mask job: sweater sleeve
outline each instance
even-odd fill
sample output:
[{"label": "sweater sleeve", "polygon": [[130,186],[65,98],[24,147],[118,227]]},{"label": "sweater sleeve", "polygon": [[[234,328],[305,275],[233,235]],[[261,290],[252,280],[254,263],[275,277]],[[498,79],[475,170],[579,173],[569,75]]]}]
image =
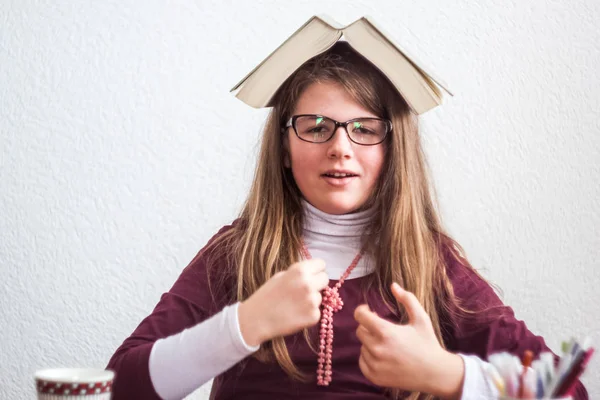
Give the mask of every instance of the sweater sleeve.
[{"label": "sweater sleeve", "polygon": [[[493,289],[479,274],[472,269],[466,260],[459,255],[447,249],[444,255],[447,267],[446,272],[452,284],[455,296],[460,307],[468,312],[464,312],[457,307],[450,312],[449,318],[451,322],[447,327],[448,349],[457,353],[475,355],[483,360],[487,360],[490,355],[501,352],[507,352],[517,356],[522,359],[526,350],[531,350],[536,358],[542,352],[552,352],[541,336],[537,336],[529,330],[524,322],[516,318],[513,309],[502,302]],[[582,383],[578,382],[573,396],[574,400],[588,400],[588,394]],[[558,358],[553,352],[556,363]]]},{"label": "sweater sleeve", "polygon": [[[225,274],[213,275],[212,271],[224,271],[226,267],[224,262],[215,259],[218,268],[208,268],[205,246],[184,270],[169,291],[163,294],[151,314],[142,320],[136,329],[121,345],[112,356],[106,368],[115,371],[115,379],[113,383],[113,399],[160,399],[154,387],[150,376],[149,365],[150,355],[154,344],[157,340],[177,334],[202,322],[216,314],[231,302],[228,298],[231,292],[231,282],[223,278]],[[226,225],[210,240],[207,246],[221,234],[232,227]],[[216,282],[224,282],[217,286]]]},{"label": "sweater sleeve", "polygon": [[208,319],[179,333],[157,341],[154,345],[150,354],[149,369],[152,384],[158,395],[162,398],[167,400],[183,398],[210,380],[234,365],[257,350],[261,346],[249,346],[244,340],[239,327],[238,312],[239,303],[226,307],[220,312]]}]

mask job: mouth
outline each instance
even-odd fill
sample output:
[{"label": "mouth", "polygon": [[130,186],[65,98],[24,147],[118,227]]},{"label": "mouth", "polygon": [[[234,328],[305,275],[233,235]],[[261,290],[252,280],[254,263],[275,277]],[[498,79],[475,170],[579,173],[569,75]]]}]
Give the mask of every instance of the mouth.
[{"label": "mouth", "polygon": [[328,171],[321,175],[322,178],[329,186],[340,189],[345,187],[355,181],[359,176],[359,175],[350,171],[344,171],[332,170]]},{"label": "mouth", "polygon": [[338,179],[350,178],[354,177],[358,177],[358,174],[352,173],[354,172],[344,171],[327,171],[327,172],[321,175],[321,176],[329,178]]}]

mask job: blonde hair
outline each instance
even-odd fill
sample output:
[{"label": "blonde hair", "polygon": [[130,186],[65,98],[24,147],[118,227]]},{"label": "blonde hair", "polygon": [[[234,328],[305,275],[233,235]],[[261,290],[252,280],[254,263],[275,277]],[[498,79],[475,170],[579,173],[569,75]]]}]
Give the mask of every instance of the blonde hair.
[{"label": "blonde hair", "polygon": [[[303,215],[301,200],[302,195],[295,183],[290,170],[284,166],[285,151],[281,126],[291,117],[298,97],[313,82],[335,82],[343,86],[357,102],[377,115],[392,120],[393,131],[384,143],[386,147],[384,166],[375,190],[368,203],[375,211],[369,231],[371,236],[363,238],[368,252],[375,261],[376,271],[371,276],[369,287],[376,287],[387,304],[393,304],[398,312],[402,308],[391,295],[389,288],[392,282],[397,282],[408,291],[413,292],[431,319],[438,341],[444,346],[441,324],[441,313],[450,312],[455,301],[451,285],[445,271],[441,245],[446,243],[453,252],[463,250],[443,231],[434,203],[418,129],[418,119],[387,79],[378,69],[341,41],[328,51],[308,61],[287,80],[276,95],[274,105],[266,122],[252,186],[237,223],[211,245],[216,256],[226,256],[237,287],[234,300],[244,301],[271,277],[299,260]],[[292,362],[283,337],[266,342],[255,355],[260,361],[275,360],[291,377],[301,380],[307,379]],[[414,392],[409,398],[432,398]],[[398,397],[401,391],[393,390],[393,396]]]}]

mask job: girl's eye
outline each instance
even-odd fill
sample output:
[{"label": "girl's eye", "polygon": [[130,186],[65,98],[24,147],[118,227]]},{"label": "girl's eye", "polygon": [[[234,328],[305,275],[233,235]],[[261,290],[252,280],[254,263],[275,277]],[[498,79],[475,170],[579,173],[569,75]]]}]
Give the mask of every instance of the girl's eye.
[{"label": "girl's eye", "polygon": [[316,127],[309,129],[308,133],[324,133],[326,130],[326,128],[324,127]]},{"label": "girl's eye", "polygon": [[371,135],[376,133],[372,131],[363,127],[359,127],[361,128],[355,128],[354,131],[356,133],[364,134],[367,135]]},{"label": "girl's eye", "polygon": [[374,134],[375,132],[365,127],[364,123],[358,121],[354,121],[352,125],[352,128],[355,134],[356,133],[367,135]]}]

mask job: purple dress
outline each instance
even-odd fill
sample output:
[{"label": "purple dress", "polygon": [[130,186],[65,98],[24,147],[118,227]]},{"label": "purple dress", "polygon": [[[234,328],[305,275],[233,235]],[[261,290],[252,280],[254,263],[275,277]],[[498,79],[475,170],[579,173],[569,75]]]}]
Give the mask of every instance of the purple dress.
[{"label": "purple dress", "polygon": [[[286,338],[289,354],[296,366],[303,372],[315,376],[314,382],[304,383],[291,380],[277,363],[265,364],[250,356],[215,378],[210,399],[222,400],[229,399],[382,399],[386,397],[384,389],[370,382],[361,372],[358,363],[361,345],[355,333],[358,325],[353,316],[355,308],[364,302],[362,289],[367,277],[345,280],[340,290],[344,305],[342,310],[334,314],[334,335],[332,365],[332,381],[328,387],[316,386],[317,355],[311,351],[301,332]],[[171,289],[163,295],[153,311],[120,346],[112,357],[107,367],[116,373],[113,389],[113,399],[159,399],[153,387],[149,373],[149,357],[153,343],[157,340],[180,332],[201,322],[215,314],[232,302],[227,294],[234,292],[233,282],[215,298],[209,294],[205,256],[201,251],[179,277]],[[512,309],[504,305],[489,285],[459,260],[449,258],[447,273],[453,285],[455,294],[465,308],[471,310],[486,310],[473,317],[461,317],[457,314],[441,315],[443,338],[448,350],[456,353],[473,354],[485,360],[490,354],[505,351],[521,357],[528,348],[536,354],[549,350],[541,336],[536,336],[528,330],[524,322],[516,319]],[[386,307],[376,289],[367,293],[368,305],[382,317],[397,322],[399,317]],[[588,400],[588,395],[580,381],[573,399]],[[316,326],[310,331],[314,342],[318,344],[318,332]],[[330,280],[330,287],[338,281]],[[446,257],[450,257],[449,252],[444,252]]]}]

